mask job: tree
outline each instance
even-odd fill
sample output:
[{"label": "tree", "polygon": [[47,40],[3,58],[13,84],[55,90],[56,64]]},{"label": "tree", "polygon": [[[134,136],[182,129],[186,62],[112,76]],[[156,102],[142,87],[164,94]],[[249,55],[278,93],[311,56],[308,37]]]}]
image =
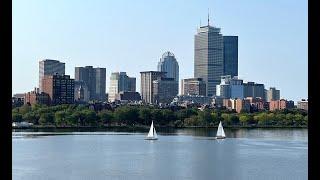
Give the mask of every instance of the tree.
[{"label": "tree", "polygon": [[19,108],[19,112],[23,115],[31,111],[31,107],[28,105],[26,104],[24,105]]},{"label": "tree", "polygon": [[67,124],[66,119],[67,114],[66,113],[65,111],[59,111],[55,112],[55,121],[56,125],[65,125]]},{"label": "tree", "polygon": [[111,123],[112,119],[113,119],[113,115],[111,111],[107,110],[104,110],[98,113],[98,118],[99,116],[100,120],[103,124],[107,124]]},{"label": "tree", "polygon": [[206,125],[207,127],[210,123],[211,122],[212,122],[211,114],[209,110],[203,110],[205,111],[200,111],[198,114],[198,118],[200,122],[201,125]]},{"label": "tree", "polygon": [[40,115],[39,123],[42,125],[53,124],[54,124],[54,114],[50,112],[51,113],[44,113]]},{"label": "tree", "polygon": [[23,120],[22,115],[19,113],[12,113],[12,121],[15,122],[22,122]]},{"label": "tree", "polygon": [[38,124],[39,118],[40,118],[39,115],[38,116],[35,112],[31,111],[32,112],[29,112],[23,115],[23,117],[22,117],[24,121],[35,124]]},{"label": "tree", "polygon": [[139,118],[143,121],[141,122],[145,125],[149,124],[150,118],[151,120],[151,110],[148,108],[141,108],[139,111]]}]

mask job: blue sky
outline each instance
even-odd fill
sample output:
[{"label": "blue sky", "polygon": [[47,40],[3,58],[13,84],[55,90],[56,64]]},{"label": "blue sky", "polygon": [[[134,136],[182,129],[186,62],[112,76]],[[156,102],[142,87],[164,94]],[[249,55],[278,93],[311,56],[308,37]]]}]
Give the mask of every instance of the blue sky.
[{"label": "blue sky", "polygon": [[239,35],[239,78],[260,83],[264,83],[266,88],[273,86],[281,90],[281,97],[297,101],[308,96],[307,43],[308,30],[307,15],[307,1],[299,0],[271,0],[265,1],[247,0],[147,0],[29,0],[13,0],[13,59],[12,66],[13,94],[27,92],[38,86],[38,62],[42,59],[56,59],[66,63],[66,73],[74,77],[74,67],[90,65],[107,68],[107,92],[111,72],[124,71],[130,76],[137,77],[137,91],[140,91],[140,71],[156,70],[157,64],[162,54],[168,50],[174,53],[180,66],[180,79],[193,77],[194,55],[194,35],[201,19],[202,25],[206,24],[208,8],[210,12],[210,24],[221,28],[222,35]]}]

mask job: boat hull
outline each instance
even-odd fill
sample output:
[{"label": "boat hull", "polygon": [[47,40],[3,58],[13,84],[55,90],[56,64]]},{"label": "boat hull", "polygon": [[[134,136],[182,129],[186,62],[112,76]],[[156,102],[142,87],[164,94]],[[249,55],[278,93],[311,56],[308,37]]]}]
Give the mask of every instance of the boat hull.
[{"label": "boat hull", "polygon": [[157,140],[158,138],[151,137],[147,137],[147,138],[144,139],[146,140]]},{"label": "boat hull", "polygon": [[227,137],[217,136],[216,139],[225,139]]}]

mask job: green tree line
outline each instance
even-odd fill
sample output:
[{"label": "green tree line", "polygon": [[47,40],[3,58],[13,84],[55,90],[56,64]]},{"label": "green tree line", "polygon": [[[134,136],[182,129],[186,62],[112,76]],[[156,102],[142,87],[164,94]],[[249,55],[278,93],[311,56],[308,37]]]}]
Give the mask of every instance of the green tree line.
[{"label": "green tree line", "polygon": [[127,125],[144,125],[149,126],[153,120],[156,125],[178,127],[201,126],[217,126],[221,120],[225,126],[281,126],[304,127],[308,125],[308,114],[304,111],[296,109],[271,112],[266,111],[253,113],[247,113],[243,112],[238,114],[233,111],[224,110],[208,109],[201,111],[195,108],[177,109],[162,109],[146,106],[123,106],[110,110],[95,111],[84,105],[61,105],[53,106],[37,105],[30,106],[26,105],[12,109],[12,118],[13,122],[19,122],[24,121],[32,123],[36,125],[41,125],[45,126],[50,125],[62,127],[65,126],[101,126],[108,125],[112,126]]}]

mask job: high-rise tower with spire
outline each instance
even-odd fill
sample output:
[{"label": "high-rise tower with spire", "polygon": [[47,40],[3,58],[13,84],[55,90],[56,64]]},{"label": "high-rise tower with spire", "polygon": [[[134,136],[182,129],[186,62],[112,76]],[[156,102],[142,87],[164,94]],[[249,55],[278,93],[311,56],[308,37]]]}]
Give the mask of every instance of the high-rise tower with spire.
[{"label": "high-rise tower with spire", "polygon": [[224,75],[223,44],[223,37],[220,32],[220,28],[215,27],[210,25],[210,21],[209,14],[208,12],[208,25],[199,27],[195,36],[194,43],[194,78],[202,78],[206,83],[206,96],[212,96],[216,94],[216,87],[220,82],[221,76]]}]

